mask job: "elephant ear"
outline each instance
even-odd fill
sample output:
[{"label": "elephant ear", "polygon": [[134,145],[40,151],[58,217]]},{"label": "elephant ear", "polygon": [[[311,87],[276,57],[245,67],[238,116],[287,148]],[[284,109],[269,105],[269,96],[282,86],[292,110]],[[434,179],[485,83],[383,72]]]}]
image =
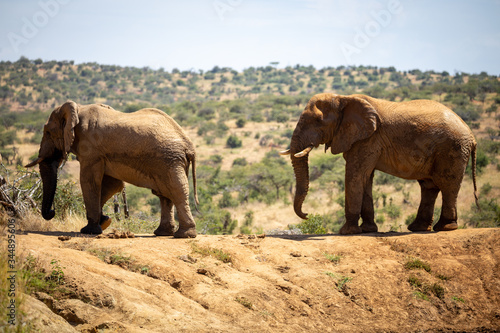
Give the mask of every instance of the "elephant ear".
[{"label": "elephant ear", "polygon": [[74,131],[75,126],[79,123],[78,113],[79,109],[78,105],[72,101],[68,101],[60,107],[59,111],[61,119],[61,125],[63,133],[63,142],[60,148],[63,152],[64,158],[70,150],[70,148],[74,141],[75,136]]},{"label": "elephant ear", "polygon": [[333,138],[330,145],[332,154],[336,154],[348,151],[354,143],[369,137],[377,130],[378,122],[378,114],[374,107],[367,101],[358,97],[352,96],[348,96],[346,97],[339,97],[339,121],[335,130],[334,128]]}]

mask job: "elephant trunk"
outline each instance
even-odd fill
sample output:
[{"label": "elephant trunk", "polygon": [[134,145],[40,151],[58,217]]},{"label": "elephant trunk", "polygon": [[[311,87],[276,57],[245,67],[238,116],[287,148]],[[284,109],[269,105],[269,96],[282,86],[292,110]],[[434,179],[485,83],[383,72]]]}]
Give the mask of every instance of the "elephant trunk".
[{"label": "elephant trunk", "polygon": [[39,165],[43,186],[42,211],[42,215],[45,220],[51,220],[55,215],[55,211],[51,209],[54,199],[57,186],[57,169],[60,163],[60,159],[51,159],[47,160],[43,160]]},{"label": "elephant trunk", "polygon": [[297,215],[298,216],[303,219],[307,219],[307,214],[302,212],[302,205],[307,195],[309,186],[309,176],[308,159],[308,155],[298,158],[297,158],[292,155],[292,163],[294,171],[296,182],[296,188],[294,200],[294,210]]}]

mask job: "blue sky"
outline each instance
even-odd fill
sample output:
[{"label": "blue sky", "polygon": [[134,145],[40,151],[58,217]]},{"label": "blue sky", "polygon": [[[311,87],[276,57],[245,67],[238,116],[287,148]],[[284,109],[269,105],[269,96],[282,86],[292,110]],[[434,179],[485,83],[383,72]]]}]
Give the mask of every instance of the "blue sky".
[{"label": "blue sky", "polygon": [[0,60],[16,61],[21,56],[46,60],[73,60],[77,63],[92,62],[129,66],[187,70],[210,69],[217,65],[241,70],[253,66],[265,66],[272,62],[279,62],[279,67],[302,65],[313,65],[318,68],[343,65],[395,66],[399,70],[413,69],[475,73],[485,71],[493,75],[500,75],[500,0],[288,0],[188,0],[182,1],[138,0],[0,0]]}]

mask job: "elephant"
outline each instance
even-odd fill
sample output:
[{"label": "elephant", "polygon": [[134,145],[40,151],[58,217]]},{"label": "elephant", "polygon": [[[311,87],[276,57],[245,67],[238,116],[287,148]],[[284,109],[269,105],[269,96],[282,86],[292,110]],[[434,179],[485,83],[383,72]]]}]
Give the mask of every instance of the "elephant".
[{"label": "elephant", "polygon": [[[158,236],[173,236],[177,238],[193,238],[197,235],[195,222],[190,210],[188,176],[191,163],[195,203],[198,204],[196,181],[196,155],[194,145],[180,126],[169,116],[159,109],[147,108],[131,113],[123,113],[103,104],[80,105],[72,101],[68,101],[54,109],[45,125],[37,159],[25,166],[32,167],[38,164],[43,185],[42,215],[47,221],[54,217],[55,211],[51,210],[57,185],[57,169],[70,153],[75,154],[80,164],[80,182],[88,223],[80,232],[84,234],[100,234],[112,221],[102,213],[102,207],[113,195],[122,191],[125,182],[141,187],[149,188],[160,199],[161,215],[159,227],[153,233]],[[175,232],[176,227],[173,209],[175,204],[180,226]]]},{"label": "elephant", "polygon": [[[472,157],[472,173],[475,201],[478,206],[476,179],[476,141],[470,129],[460,117],[441,103],[429,100],[416,100],[400,102],[392,102],[359,94],[343,96],[331,93],[313,95],[302,113],[292,135],[289,150],[279,152],[283,155],[290,155],[296,181],[296,188],[294,200],[294,211],[301,219],[306,219],[308,215],[302,212],[302,205],[307,195],[309,186],[308,155],[312,149],[324,143],[325,153],[330,148],[332,154],[342,153],[346,162],[345,179],[345,222],[339,231],[341,235],[377,232],[378,228],[374,221],[374,211],[372,189],[374,170],[378,170],[400,178],[417,180],[421,189],[421,199],[416,218],[407,228],[411,231],[431,231],[435,203],[438,193],[442,192],[442,210],[439,220],[433,227],[434,231],[457,230],[457,197],[469,158]],[[357,224],[362,217],[361,227]]]}]

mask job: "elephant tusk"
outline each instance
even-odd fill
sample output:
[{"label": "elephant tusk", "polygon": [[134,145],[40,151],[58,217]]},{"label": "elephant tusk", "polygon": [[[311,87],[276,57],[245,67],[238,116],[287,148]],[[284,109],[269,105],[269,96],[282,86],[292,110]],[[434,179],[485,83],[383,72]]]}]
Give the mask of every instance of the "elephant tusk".
[{"label": "elephant tusk", "polygon": [[26,168],[32,167],[38,164],[43,161],[43,158],[40,157],[34,161],[31,162],[24,167]]},{"label": "elephant tusk", "polygon": [[298,153],[294,154],[295,157],[302,157],[306,155],[312,150],[313,146],[310,146],[306,148],[305,149]]},{"label": "elephant tusk", "polygon": [[288,150],[280,151],[279,154],[282,155],[290,155],[290,149],[286,149]]}]

